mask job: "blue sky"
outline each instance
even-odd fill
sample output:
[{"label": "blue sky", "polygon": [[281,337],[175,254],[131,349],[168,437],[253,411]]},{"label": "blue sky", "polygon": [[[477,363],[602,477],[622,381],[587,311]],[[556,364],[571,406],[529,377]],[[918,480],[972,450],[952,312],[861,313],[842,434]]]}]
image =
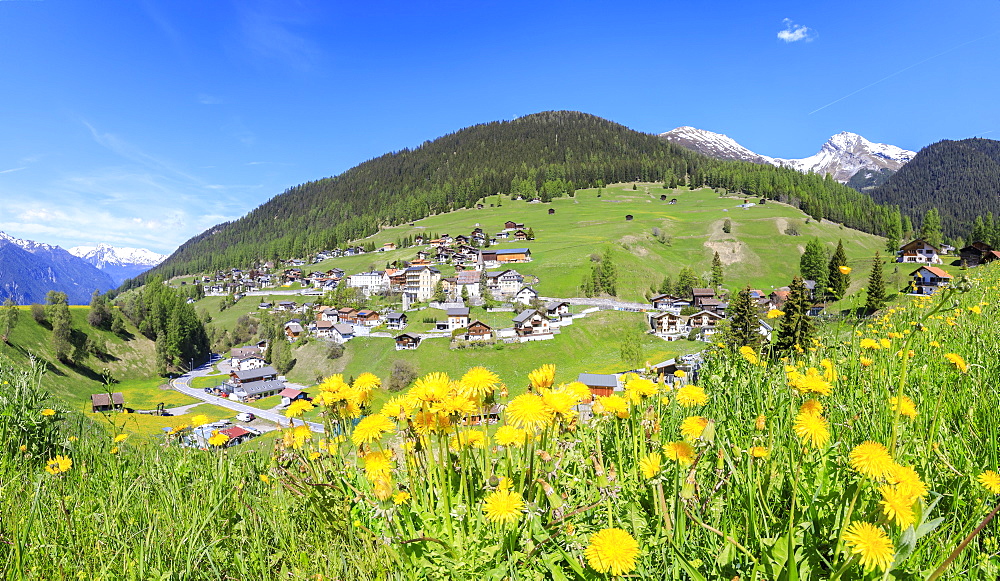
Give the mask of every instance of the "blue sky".
[{"label": "blue sky", "polygon": [[913,150],[942,139],[1000,138],[1000,66],[1000,1],[834,2],[524,2],[508,1],[370,2],[136,0],[132,2],[51,0],[0,0],[0,231],[64,246],[105,242],[168,253],[185,240],[222,221],[236,218],[291,186],[341,172],[365,160],[478,123],[555,109],[581,110],[654,134],[685,124],[724,133],[759,153],[789,158],[811,156],[829,136],[844,130]]}]

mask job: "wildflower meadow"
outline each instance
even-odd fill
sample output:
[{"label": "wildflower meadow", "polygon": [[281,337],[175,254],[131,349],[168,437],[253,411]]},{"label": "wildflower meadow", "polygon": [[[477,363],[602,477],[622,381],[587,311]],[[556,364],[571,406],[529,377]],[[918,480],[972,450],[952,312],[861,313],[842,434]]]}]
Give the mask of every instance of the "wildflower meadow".
[{"label": "wildflower meadow", "polygon": [[[370,402],[383,385],[377,373],[364,373],[349,384],[342,376],[326,377],[313,400],[288,407],[290,420],[320,407],[326,434],[315,434],[302,425],[283,430],[272,454],[214,446],[204,451],[135,442],[63,412],[39,395],[30,396],[30,425],[0,418],[3,523],[0,528],[2,566],[22,577],[213,579],[789,579],[997,579],[1000,575],[1000,529],[994,518],[1000,504],[1000,390],[1000,330],[997,323],[1000,271],[989,266],[933,297],[905,297],[873,317],[829,322],[816,339],[780,359],[764,348],[710,346],[698,374],[678,373],[671,383],[641,371],[625,378],[624,391],[597,396],[579,382],[556,383],[557,362],[540,366],[526,377],[501,377],[479,366],[458,377],[431,372],[377,408]],[[4,378],[32,388],[32,374],[5,371]]]}]

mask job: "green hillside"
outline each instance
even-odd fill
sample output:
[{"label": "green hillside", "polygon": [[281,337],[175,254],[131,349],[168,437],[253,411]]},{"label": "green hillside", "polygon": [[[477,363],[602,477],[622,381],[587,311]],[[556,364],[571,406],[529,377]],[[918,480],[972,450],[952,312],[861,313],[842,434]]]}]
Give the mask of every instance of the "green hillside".
[{"label": "green hillside", "polygon": [[340,175],[292,187],[238,220],[216,226],[184,243],[168,260],[125,285],[135,287],[155,274],[168,278],[200,271],[249,266],[271,259],[287,259],[337,247],[376,233],[379,229],[458,209],[469,208],[498,193],[517,194],[546,201],[559,198],[578,189],[630,180],[656,181],[675,185],[710,186],[783,201],[802,208],[814,218],[829,218],[868,232],[882,232],[898,209],[878,206],[870,198],[830,179],[785,168],[711,159],[657,137],[581,112],[557,111],[531,115],[514,120],[476,125],[408,149],[364,162]]},{"label": "green hillside", "polygon": [[[544,296],[566,297],[581,296],[578,286],[590,270],[591,256],[611,247],[619,277],[619,298],[641,302],[651,285],[658,285],[666,274],[675,279],[682,267],[691,267],[698,275],[709,272],[714,252],[718,251],[724,267],[725,288],[738,288],[747,284],[762,289],[785,286],[798,271],[799,258],[809,237],[817,236],[832,250],[842,238],[852,267],[867,267],[876,250],[883,251],[884,239],[825,221],[817,222],[796,208],[773,201],[747,209],[738,208],[744,198],[721,197],[714,190],[664,189],[658,184],[639,184],[634,191],[631,183],[603,188],[599,198],[597,189],[578,190],[574,198],[560,198],[544,204],[502,199],[501,206],[459,210],[384,230],[367,240],[377,245],[420,234],[467,234],[479,224],[488,234],[501,230],[506,219],[521,223],[533,229],[536,239],[529,242],[504,241],[493,248],[529,247],[533,257],[532,263],[511,265],[520,273],[539,277],[535,288]],[[413,260],[417,248],[331,259],[308,268],[318,270],[341,268],[349,274],[377,268],[397,260]],[[726,219],[732,220],[731,233],[722,231]],[[799,233],[795,236],[784,233],[791,227]],[[662,236],[653,235],[656,228]]]}]

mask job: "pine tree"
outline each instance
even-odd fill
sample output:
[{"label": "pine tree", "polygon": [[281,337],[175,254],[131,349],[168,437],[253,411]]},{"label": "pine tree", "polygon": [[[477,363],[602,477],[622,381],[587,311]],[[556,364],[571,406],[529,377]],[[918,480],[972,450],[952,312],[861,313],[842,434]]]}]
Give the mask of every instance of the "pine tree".
[{"label": "pine tree", "polygon": [[658,292],[661,294],[671,294],[674,290],[671,276],[668,274],[666,274],[659,287]]},{"label": "pine tree", "polygon": [[610,248],[606,248],[600,263],[602,290],[611,296],[617,296],[617,273]]},{"label": "pine tree", "polygon": [[889,219],[886,231],[886,241],[885,250],[890,256],[895,254],[898,251],[902,237],[902,225],[900,215],[898,209],[890,212]]},{"label": "pine tree", "polygon": [[814,334],[814,326],[808,315],[810,304],[807,291],[800,277],[795,277],[791,283],[789,297],[783,306],[784,314],[781,318],[781,322],[777,331],[773,351],[776,357],[780,357],[791,353],[797,349],[801,350],[807,348]]},{"label": "pine tree", "polygon": [[529,227],[526,233],[526,236],[528,240],[533,240],[535,239],[535,235],[533,230],[534,229]]},{"label": "pine tree", "polygon": [[815,282],[815,287],[820,294],[825,294],[828,283],[828,262],[825,248],[818,238],[814,238],[807,243],[805,250],[800,259],[800,272],[804,280],[811,280]]},{"label": "pine tree", "polygon": [[758,347],[761,339],[757,309],[751,296],[751,290],[748,286],[738,292],[727,310],[728,324],[725,334],[725,341],[727,345],[734,349],[744,346]]},{"label": "pine tree", "polygon": [[931,208],[925,213],[922,224],[919,237],[930,244],[936,247],[940,247],[942,240],[942,232],[940,215],[937,208]]},{"label": "pine tree", "polygon": [[866,291],[867,296],[865,310],[869,313],[875,312],[883,308],[886,300],[886,294],[885,283],[883,277],[883,263],[877,251],[872,262],[872,269],[870,274]]},{"label": "pine tree", "polygon": [[702,283],[701,279],[697,276],[691,268],[687,267],[683,267],[679,274],[675,289],[678,295],[682,297],[688,297],[692,296],[692,289],[698,287]]},{"label": "pine tree", "polygon": [[836,300],[842,299],[850,283],[850,279],[849,272],[844,272],[842,269],[847,267],[847,257],[842,244],[842,240],[838,240],[838,245],[829,263],[829,274],[828,285],[830,289],[830,295]]},{"label": "pine tree", "polygon": [[713,257],[711,272],[711,283],[714,288],[718,288],[722,286],[723,282],[723,267],[719,253],[716,251]]},{"label": "pine tree", "polygon": [[9,344],[9,336],[12,329],[16,326],[20,313],[16,302],[8,297],[0,308],[0,330],[2,330],[2,338],[3,342]]}]

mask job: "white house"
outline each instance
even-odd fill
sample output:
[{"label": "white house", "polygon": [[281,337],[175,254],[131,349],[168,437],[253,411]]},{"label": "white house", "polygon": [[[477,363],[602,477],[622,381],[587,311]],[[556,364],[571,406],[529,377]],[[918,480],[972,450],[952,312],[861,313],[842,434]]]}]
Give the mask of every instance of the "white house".
[{"label": "white house", "polygon": [[469,323],[469,307],[463,307],[461,308],[451,308],[446,310],[447,316],[448,330],[451,331],[456,329],[468,327]]},{"label": "white house", "polygon": [[939,257],[940,252],[938,248],[921,239],[916,239],[902,246],[897,253],[896,263],[907,263],[941,264],[943,260]]},{"label": "white house", "polygon": [[526,305],[530,305],[538,299],[538,292],[529,287],[524,287],[515,294],[512,301]]},{"label": "white house", "polygon": [[928,295],[933,294],[936,290],[945,286],[950,282],[953,276],[938,267],[928,266],[924,266],[910,273],[914,294]]}]

